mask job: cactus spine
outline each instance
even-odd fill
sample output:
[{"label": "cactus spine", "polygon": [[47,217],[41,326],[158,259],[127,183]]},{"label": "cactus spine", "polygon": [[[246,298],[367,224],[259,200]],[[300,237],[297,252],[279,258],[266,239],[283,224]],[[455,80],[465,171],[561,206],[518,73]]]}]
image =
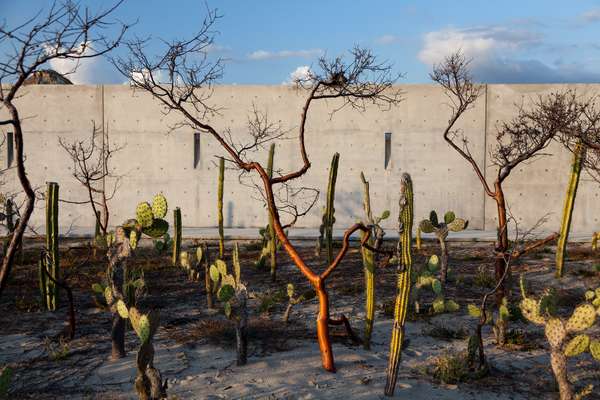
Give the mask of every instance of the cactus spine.
[{"label": "cactus spine", "polygon": [[408,306],[408,301],[410,292],[412,259],[411,254],[412,227],[413,225],[413,191],[411,178],[407,173],[403,173],[400,184],[399,215],[399,240],[396,252],[396,256],[398,260],[398,269],[397,292],[395,304],[393,329],[390,347],[390,354],[386,374],[386,379],[385,396],[393,396],[397,377],[398,369],[401,358],[401,350],[404,337],[404,327]]},{"label": "cactus spine", "polygon": [[173,210],[174,222],[173,249],[172,260],[173,266],[178,266],[181,253],[182,230],[181,221],[181,211],[179,207],[177,207]]},{"label": "cactus spine", "polygon": [[[276,280],[277,258],[276,259],[277,245],[277,239],[274,226],[274,222],[273,217],[269,211],[269,223],[268,228],[269,240],[268,245],[270,258],[271,278],[274,283]],[[269,154],[267,169],[267,173],[270,179],[273,175],[274,161],[275,144],[274,143],[270,145]]]},{"label": "cactus spine", "polygon": [[565,199],[561,224],[560,234],[557,245],[556,258],[556,277],[560,279],[563,275],[565,253],[572,219],[572,215],[583,163],[585,159],[585,148],[579,141],[575,146],[569,182]]},{"label": "cactus spine", "polygon": [[[46,242],[47,256],[41,259],[39,265],[40,269],[39,273],[40,289],[43,303],[45,308],[52,311],[56,310],[58,301],[58,286],[53,283],[50,279],[46,279],[46,274],[51,275],[55,282],[60,280],[58,232],[58,203],[59,187],[58,183],[52,182],[47,182],[46,205]],[[44,268],[46,273],[42,270]]]},{"label": "cactus spine", "polygon": [[322,223],[320,227],[320,234],[317,247],[317,252],[319,255],[321,247],[325,246],[327,253],[327,261],[329,266],[333,260],[333,226],[335,222],[334,214],[335,214],[334,202],[335,196],[335,186],[337,178],[337,173],[340,154],[336,152],[333,156],[329,172],[329,176],[327,192],[326,205],[323,211]]},{"label": "cactus spine", "polygon": [[224,258],[224,239],[223,216],[223,204],[224,182],[224,169],[225,171],[224,162],[224,158],[221,157],[219,163],[218,193],[217,205],[218,209],[218,221],[219,243],[219,258],[222,259]]}]

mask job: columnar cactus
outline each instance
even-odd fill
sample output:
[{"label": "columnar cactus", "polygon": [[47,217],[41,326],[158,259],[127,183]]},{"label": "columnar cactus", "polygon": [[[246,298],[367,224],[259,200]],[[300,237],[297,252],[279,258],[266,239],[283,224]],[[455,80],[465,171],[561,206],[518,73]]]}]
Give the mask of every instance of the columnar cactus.
[{"label": "columnar cactus", "polygon": [[335,153],[333,156],[330,167],[326,201],[326,205],[323,209],[322,223],[319,229],[320,233],[317,245],[317,253],[320,254],[321,248],[325,247],[327,254],[327,262],[329,266],[333,260],[333,227],[335,223],[335,210],[334,206],[335,192],[335,188],[337,177],[337,173],[340,157],[339,153]]},{"label": "columnar cactus", "polygon": [[442,286],[446,283],[448,268],[448,250],[446,241],[449,231],[457,232],[466,229],[468,222],[460,218],[456,218],[454,212],[450,211],[445,213],[443,222],[438,222],[438,217],[436,212],[432,209],[429,219],[422,220],[419,224],[417,231],[417,243],[420,248],[420,233],[434,233],[438,239],[441,249],[441,260],[440,279]]},{"label": "columnar cactus", "polygon": [[[361,247],[365,284],[365,322],[363,340],[363,347],[369,350],[375,315],[375,268],[376,256],[374,252],[364,247]],[[378,223],[389,217],[390,213],[387,209],[380,217],[373,217],[370,200],[369,183],[361,171],[360,177],[363,184],[363,206],[365,213],[365,219],[364,224],[371,229],[371,234],[367,243],[372,247],[379,248],[385,233]],[[365,232],[361,232],[361,235],[364,239]]]},{"label": "columnar cactus", "polygon": [[210,273],[210,257],[207,244],[203,244],[201,248],[200,246],[197,251],[202,251],[202,256],[198,258],[198,263],[202,263],[204,268],[206,298],[207,300],[207,308],[211,309],[214,308],[213,300],[214,288],[217,285],[213,285]]},{"label": "columnar cactus", "polygon": [[[277,281],[276,280],[277,258],[277,237],[275,233],[275,230],[273,217],[269,211],[269,220],[268,231],[270,239],[268,243],[269,253],[270,257],[271,277],[273,282]],[[269,155],[267,169],[267,173],[271,179],[273,175],[275,143],[270,145]]]},{"label": "columnar cactus", "polygon": [[411,283],[411,270],[412,264],[411,247],[413,220],[413,190],[411,178],[407,173],[403,173],[400,184],[399,215],[399,224],[398,228],[399,236],[399,240],[396,252],[396,256],[398,264],[397,292],[394,313],[394,319],[390,349],[390,354],[386,374],[386,379],[385,396],[393,396],[395,388],[399,364],[401,359],[401,350],[404,337],[404,326],[408,307]]},{"label": "columnar cactus", "polygon": [[[58,183],[52,182],[47,182],[46,203],[46,255],[39,263],[39,279],[42,302],[45,308],[52,311],[56,310],[58,301],[58,286],[49,279],[47,279],[46,274],[51,275],[55,282],[60,279],[59,253],[58,230],[58,205],[59,187]],[[45,274],[42,269],[46,270]]]},{"label": "columnar cactus", "polygon": [[180,260],[182,236],[182,232],[181,211],[179,207],[178,207],[173,210],[174,225],[173,228],[174,232],[173,233],[173,244],[172,263],[174,267],[179,264]]},{"label": "columnar cactus", "polygon": [[224,229],[223,225],[224,221],[223,214],[223,204],[224,184],[225,160],[221,156],[219,163],[218,191],[217,196],[218,229],[219,237],[219,258],[222,259],[224,258],[224,253],[225,249],[224,242]]},{"label": "columnar cactus", "polygon": [[239,260],[239,249],[236,242],[233,252],[233,275],[229,274],[226,263],[222,260],[218,259],[210,268],[210,277],[218,289],[217,298],[223,303],[225,316],[234,322],[235,326],[236,334],[237,365],[245,365],[247,362],[247,321],[248,315],[246,306],[248,297],[246,287],[241,281],[241,268]]},{"label": "columnar cactus", "polygon": [[570,177],[564,204],[560,233],[557,245],[556,258],[556,277],[561,278],[563,274],[565,254],[572,218],[573,210],[583,164],[585,160],[585,147],[580,143],[576,143],[574,151]]},{"label": "columnar cactus", "polygon": [[598,242],[600,238],[600,231],[598,232],[593,233],[592,237],[592,241],[591,246],[593,251],[597,250],[598,246]]},{"label": "columnar cactus", "polygon": [[551,359],[551,366],[559,387],[560,400],[570,400],[580,397],[575,396],[568,379],[567,362],[567,357],[574,357],[588,350],[595,360],[600,360],[600,340],[593,340],[584,332],[594,325],[597,315],[600,315],[600,287],[595,290],[588,290],[585,295],[586,302],[576,307],[570,318],[565,320],[551,315],[546,308],[544,298],[537,300],[526,296],[524,279],[521,274],[521,285],[522,299],[520,306],[523,316],[531,322],[535,324],[544,326],[546,337],[550,345]]}]

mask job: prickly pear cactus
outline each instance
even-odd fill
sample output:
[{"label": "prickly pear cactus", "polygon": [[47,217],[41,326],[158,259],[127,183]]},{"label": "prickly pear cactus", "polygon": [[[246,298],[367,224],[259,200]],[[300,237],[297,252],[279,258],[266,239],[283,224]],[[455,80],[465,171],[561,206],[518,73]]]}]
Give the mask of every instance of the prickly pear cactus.
[{"label": "prickly pear cactus", "polygon": [[151,205],[147,202],[142,202],[137,205],[136,211],[136,220],[140,223],[142,227],[149,227],[152,225],[154,218]]},{"label": "prickly pear cactus", "polygon": [[434,293],[435,298],[428,312],[434,314],[438,314],[446,312],[455,312],[459,310],[460,306],[454,300],[446,299],[441,281],[436,276],[440,268],[440,261],[438,256],[432,255],[428,260],[426,264],[419,269],[413,269],[411,279],[413,283],[412,298],[416,313],[423,313],[420,295],[423,290],[429,289]]},{"label": "prickly pear cactus", "polygon": [[216,260],[214,264],[210,266],[210,277],[217,289],[217,298],[223,305],[223,310],[226,317],[234,322],[236,331],[237,351],[237,365],[245,365],[247,361],[247,319],[248,317],[246,305],[248,296],[246,287],[241,281],[241,266],[239,260],[239,249],[236,242],[234,247],[233,256],[233,275],[228,273],[227,264],[221,260]]},{"label": "prickly pear cactus", "polygon": [[163,194],[159,193],[159,194],[155,195],[152,202],[152,210],[153,218],[157,219],[161,219],[165,217],[167,213],[168,209],[168,204],[167,200]]},{"label": "prickly pear cactus", "polygon": [[438,222],[438,217],[436,211],[432,210],[428,219],[424,219],[419,223],[417,231],[417,247],[420,249],[421,238],[420,237],[421,232],[426,233],[434,233],[438,239],[441,250],[441,256],[440,281],[443,287],[446,282],[448,270],[448,249],[446,241],[449,232],[456,232],[464,230],[468,225],[468,221],[456,217],[454,211],[449,211],[444,214],[444,218],[442,222]]},{"label": "prickly pear cactus", "polygon": [[577,306],[569,318],[565,320],[549,314],[548,308],[543,308],[544,299],[537,300],[527,297],[523,275],[521,275],[521,292],[523,298],[520,305],[523,316],[531,322],[544,326],[545,335],[550,345],[551,353],[551,366],[559,387],[561,400],[570,400],[575,398],[568,376],[567,365],[567,357],[573,357],[588,351],[595,359],[600,361],[600,341],[593,339],[585,332],[595,324],[597,315],[600,315],[600,288],[593,290],[588,290],[585,294],[585,303]]}]

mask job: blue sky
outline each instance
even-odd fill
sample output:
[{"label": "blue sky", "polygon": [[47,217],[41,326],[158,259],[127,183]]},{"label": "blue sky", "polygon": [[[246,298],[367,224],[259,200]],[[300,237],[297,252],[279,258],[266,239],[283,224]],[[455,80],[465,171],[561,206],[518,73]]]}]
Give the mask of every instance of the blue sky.
[{"label": "blue sky", "polygon": [[[314,65],[320,54],[337,56],[356,44],[372,48],[376,55],[393,63],[396,71],[405,74],[404,83],[426,83],[432,64],[441,60],[448,52],[460,48],[473,60],[472,67],[476,79],[485,82],[600,82],[600,1],[511,0],[497,1],[466,0],[374,1],[306,0],[302,2],[280,0],[276,1],[208,0],[208,7],[217,8],[223,17],[217,23],[218,34],[213,55],[228,59],[222,83],[253,84],[279,84],[290,79],[290,74],[298,68]],[[139,21],[130,34],[166,39],[185,38],[193,34],[205,15],[206,6],[203,1],[181,0],[126,0],[114,16],[126,22]],[[31,0],[0,0],[0,17],[10,26],[21,22],[42,7],[48,7],[51,1]],[[79,83],[122,83],[125,79],[114,71],[108,62],[100,60],[86,66],[72,79]],[[82,1],[92,8],[108,6],[112,1]],[[60,70],[63,65],[55,64],[55,68]]]}]

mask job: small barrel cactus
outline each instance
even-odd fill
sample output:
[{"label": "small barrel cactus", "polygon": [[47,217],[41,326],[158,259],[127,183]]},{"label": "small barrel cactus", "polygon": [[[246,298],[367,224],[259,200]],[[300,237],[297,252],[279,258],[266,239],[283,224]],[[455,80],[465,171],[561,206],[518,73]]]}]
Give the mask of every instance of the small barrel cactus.
[{"label": "small barrel cactus", "polygon": [[593,290],[588,290],[585,295],[586,302],[576,307],[570,317],[566,320],[551,315],[544,306],[545,298],[537,300],[526,296],[524,278],[521,274],[521,285],[522,299],[520,306],[523,316],[532,323],[544,326],[545,335],[550,345],[551,359],[551,366],[558,384],[561,400],[570,400],[575,398],[568,376],[567,367],[567,357],[573,357],[588,351],[596,360],[600,360],[600,340],[593,339],[585,332],[594,325],[597,317],[600,313],[600,288]]}]

